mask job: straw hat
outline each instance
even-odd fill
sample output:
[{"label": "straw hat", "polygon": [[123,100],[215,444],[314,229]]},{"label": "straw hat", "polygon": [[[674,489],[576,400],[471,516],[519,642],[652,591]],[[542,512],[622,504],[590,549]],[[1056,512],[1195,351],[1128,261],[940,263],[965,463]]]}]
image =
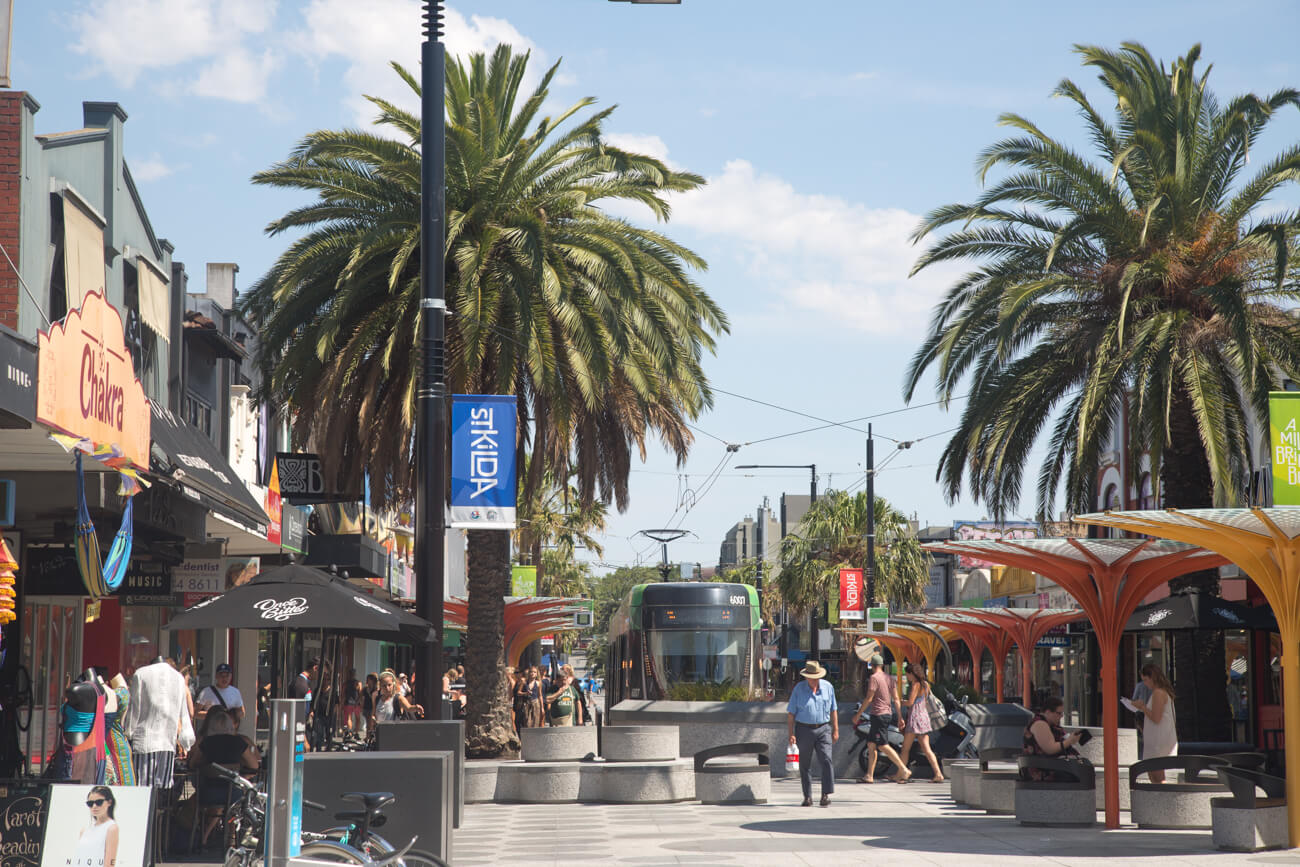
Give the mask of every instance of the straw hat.
[{"label": "straw hat", "polygon": [[809,660],[799,674],[806,678],[822,678],[826,676],[826,671],[822,665],[815,661]]}]

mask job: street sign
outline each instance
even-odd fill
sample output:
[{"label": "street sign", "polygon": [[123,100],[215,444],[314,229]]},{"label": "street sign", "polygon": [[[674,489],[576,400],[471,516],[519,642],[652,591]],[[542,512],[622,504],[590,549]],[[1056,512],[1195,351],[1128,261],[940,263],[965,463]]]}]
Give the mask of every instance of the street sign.
[{"label": "street sign", "polygon": [[866,609],[866,622],[867,628],[870,633],[874,633],[883,634],[888,632],[889,610],[887,606],[879,606]]},{"label": "street sign", "polygon": [[287,453],[277,452],[275,459],[274,477],[278,480],[280,501],[299,505],[338,502],[354,502],[362,498],[357,492],[340,492],[328,490],[322,461],[318,455],[311,453]]}]

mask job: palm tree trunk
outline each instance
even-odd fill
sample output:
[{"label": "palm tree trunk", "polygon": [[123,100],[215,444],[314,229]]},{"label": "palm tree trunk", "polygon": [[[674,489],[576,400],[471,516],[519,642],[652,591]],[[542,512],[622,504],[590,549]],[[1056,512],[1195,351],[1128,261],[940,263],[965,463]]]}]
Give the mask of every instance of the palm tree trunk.
[{"label": "palm tree trunk", "polygon": [[509,534],[505,531],[482,530],[468,532],[467,571],[468,603],[466,664],[466,755],[475,758],[494,758],[516,754],[520,746],[511,723],[511,710],[504,670],[504,587],[509,585]]},{"label": "palm tree trunk", "polygon": [[[1231,715],[1226,696],[1226,658],[1223,632],[1215,630],[1193,630],[1179,635],[1173,643],[1172,676],[1175,683],[1175,716],[1180,739],[1198,741],[1227,741],[1231,739]],[[1164,454],[1161,478],[1165,506],[1179,508],[1210,507],[1213,503],[1213,491],[1208,461],[1186,392],[1175,393],[1170,418],[1171,444]],[[1216,569],[1192,573],[1170,581],[1171,593],[1195,590],[1217,595],[1219,588],[1219,575]]]}]

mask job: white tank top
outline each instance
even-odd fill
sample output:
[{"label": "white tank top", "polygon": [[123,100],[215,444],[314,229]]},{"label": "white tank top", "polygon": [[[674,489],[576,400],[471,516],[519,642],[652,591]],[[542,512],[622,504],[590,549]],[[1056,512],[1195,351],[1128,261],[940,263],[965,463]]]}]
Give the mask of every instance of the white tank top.
[{"label": "white tank top", "polygon": [[111,863],[106,863],[105,856],[106,840],[109,828],[117,826],[114,820],[109,819],[103,823],[90,825],[82,832],[77,847],[74,859],[71,863],[72,867],[116,867]]}]

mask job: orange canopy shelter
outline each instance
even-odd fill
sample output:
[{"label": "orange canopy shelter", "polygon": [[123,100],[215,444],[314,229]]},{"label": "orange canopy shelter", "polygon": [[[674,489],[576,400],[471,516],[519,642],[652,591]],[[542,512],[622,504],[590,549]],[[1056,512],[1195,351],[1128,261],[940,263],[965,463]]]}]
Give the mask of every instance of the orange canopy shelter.
[{"label": "orange canopy shelter", "polygon": [[[507,598],[505,602],[504,624],[505,664],[514,665],[528,644],[547,634],[576,630],[572,615],[577,609],[576,604],[582,601],[576,598],[554,597],[532,597],[528,598]],[[458,598],[446,600],[444,607],[444,617],[447,623],[465,629],[468,623],[468,601]]]},{"label": "orange canopy shelter", "polygon": [[1107,828],[1119,828],[1118,729],[1119,688],[1117,670],[1120,640],[1128,618],[1146,596],[1172,578],[1192,572],[1218,567],[1228,561],[1222,556],[1193,545],[1147,539],[1056,539],[956,541],[928,547],[933,550],[970,555],[1007,565],[1027,568],[1051,579],[1075,599],[1091,621],[1101,653],[1101,689],[1103,700],[1104,776]]},{"label": "orange canopy shelter", "polygon": [[1277,619],[1283,650],[1281,659],[1289,845],[1300,848],[1300,663],[1294,650],[1300,646],[1300,509],[1291,507],[1241,509],[1171,509],[1156,511],[1110,512],[1080,516],[1077,520],[1209,548],[1222,560],[1230,560],[1247,573],[1263,593]]},{"label": "orange canopy shelter", "polygon": [[932,625],[942,625],[957,634],[967,645],[971,652],[973,660],[972,688],[979,689],[979,674],[982,664],[983,651],[986,647],[993,658],[996,700],[1000,703],[1004,701],[1005,661],[1014,643],[1014,637],[1002,628],[971,616],[969,612],[974,609],[955,608],[935,609],[908,616]]}]

